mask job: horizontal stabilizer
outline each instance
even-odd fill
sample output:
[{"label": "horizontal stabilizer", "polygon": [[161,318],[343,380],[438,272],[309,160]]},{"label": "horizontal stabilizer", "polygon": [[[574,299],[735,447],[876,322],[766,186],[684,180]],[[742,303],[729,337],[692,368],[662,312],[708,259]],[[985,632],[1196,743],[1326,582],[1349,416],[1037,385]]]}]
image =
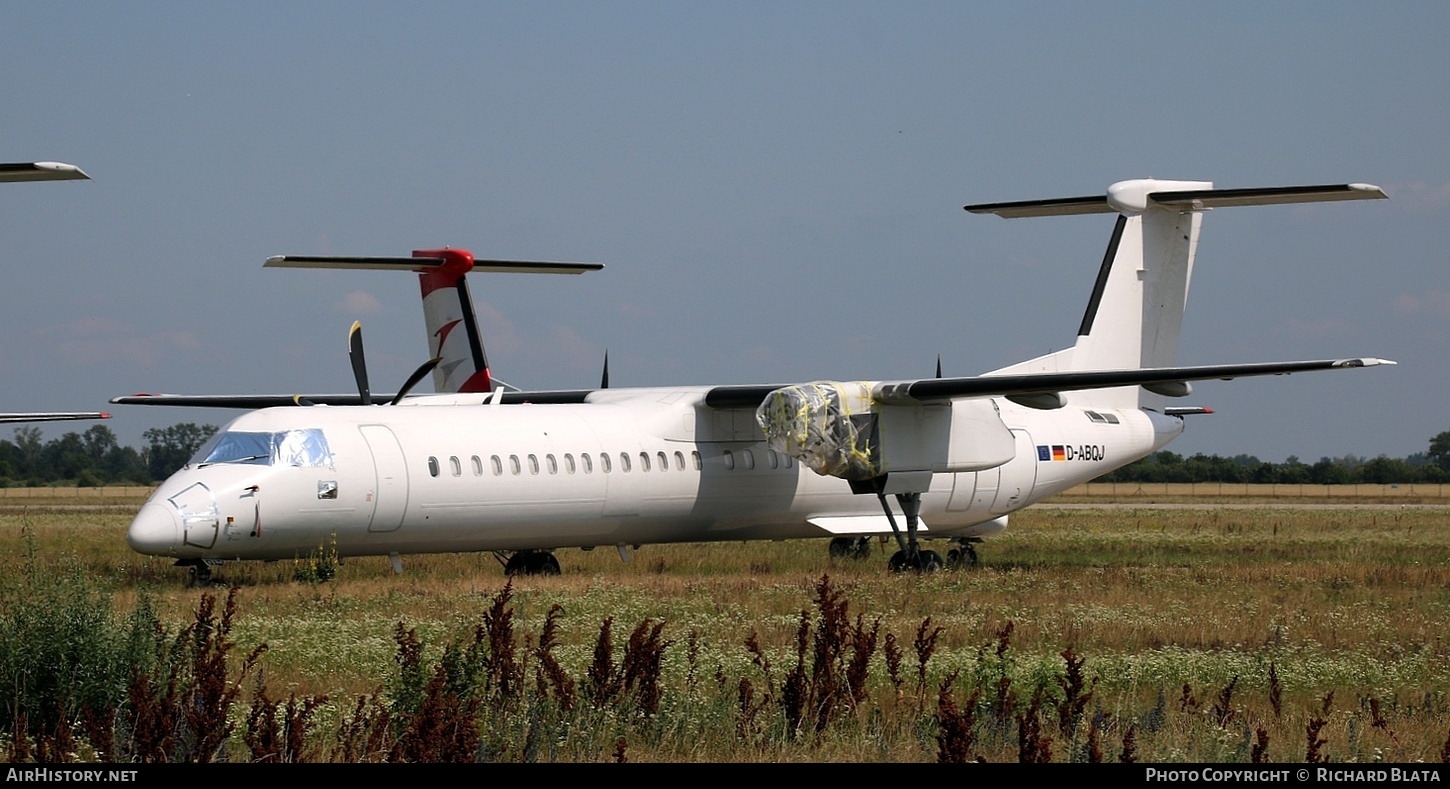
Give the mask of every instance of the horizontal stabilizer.
[{"label": "horizontal stabilizer", "polygon": [[[279,255],[267,258],[263,267],[391,270],[423,272],[443,267],[448,261],[441,257],[363,257]],[[603,264],[566,262],[485,260],[475,258],[471,271],[495,273],[538,273],[579,274],[603,269]]]},{"label": "horizontal stabilizer", "polygon": [[1205,406],[1191,406],[1189,407],[1167,407],[1163,409],[1163,413],[1168,416],[1205,415],[1214,413],[1212,408]]},{"label": "horizontal stabilizer", "polygon": [[[1145,192],[1146,200],[1158,205],[1187,209],[1371,199],[1383,199],[1388,196],[1377,186],[1366,184],[1321,185],[1231,189],[1204,189]],[[1006,218],[1073,215],[1101,213],[1140,212],[1146,208],[1146,203],[1126,202],[1113,192],[1117,187],[1139,183],[1130,181],[1117,184],[1105,195],[1068,198],[964,205],[966,211],[979,214],[993,214]]]},{"label": "horizontal stabilizer", "polygon": [[69,180],[86,180],[90,177],[76,166],[58,162],[23,162],[21,163],[0,163],[0,182],[23,182]]}]

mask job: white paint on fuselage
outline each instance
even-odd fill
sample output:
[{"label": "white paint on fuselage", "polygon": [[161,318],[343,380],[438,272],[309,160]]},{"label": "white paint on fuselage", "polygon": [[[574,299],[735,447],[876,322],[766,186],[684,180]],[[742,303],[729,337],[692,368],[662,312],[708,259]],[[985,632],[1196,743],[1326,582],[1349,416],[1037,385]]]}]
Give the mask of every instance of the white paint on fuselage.
[{"label": "white paint on fuselage", "polygon": [[[184,467],[159,487],[134,521],[127,539],[141,553],[189,559],[286,559],[314,551],[332,541],[343,556],[529,549],[831,536],[810,520],[879,517],[886,532],[880,501],[873,495],[852,495],[847,481],[819,475],[767,447],[750,411],[718,410],[701,405],[706,388],[600,391],[580,405],[478,405],[476,396],[425,397],[404,406],[271,408],[244,414],[225,428],[230,431],[275,432],[307,428],[322,429],[331,451],[333,466],[301,467],[217,463]],[[1116,423],[1090,419],[1080,406],[1040,412],[997,399],[994,404],[1017,441],[1017,453],[1007,464],[980,472],[936,473],[921,499],[924,537],[978,536],[1001,530],[1003,515],[1155,451],[1181,432],[1183,420],[1132,409],[1109,411]],[[215,515],[199,514],[198,491],[210,491]]]}]

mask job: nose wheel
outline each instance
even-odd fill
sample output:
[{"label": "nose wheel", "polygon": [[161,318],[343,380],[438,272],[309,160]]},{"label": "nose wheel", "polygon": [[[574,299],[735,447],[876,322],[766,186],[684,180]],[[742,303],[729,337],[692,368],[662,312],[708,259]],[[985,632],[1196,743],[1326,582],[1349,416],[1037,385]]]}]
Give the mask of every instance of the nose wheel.
[{"label": "nose wheel", "polygon": [[210,585],[213,580],[213,568],[220,565],[219,561],[198,559],[185,562],[178,562],[178,565],[188,566],[188,587],[202,587]]}]

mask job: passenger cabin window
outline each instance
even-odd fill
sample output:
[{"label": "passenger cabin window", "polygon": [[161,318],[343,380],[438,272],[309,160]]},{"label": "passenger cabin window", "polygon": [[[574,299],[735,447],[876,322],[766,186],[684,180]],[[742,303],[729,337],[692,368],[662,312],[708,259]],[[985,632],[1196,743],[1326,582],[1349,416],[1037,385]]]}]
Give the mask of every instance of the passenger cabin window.
[{"label": "passenger cabin window", "polygon": [[591,458],[588,453],[582,453],[580,459],[584,473],[588,474],[592,473],[593,467]]},{"label": "passenger cabin window", "polygon": [[492,455],[490,460],[494,476],[501,476],[503,473],[503,467],[501,458],[497,455]]},{"label": "passenger cabin window", "polygon": [[540,470],[539,461],[536,455],[532,454],[528,454],[528,459],[529,473],[532,475],[537,475]]},{"label": "passenger cabin window", "polygon": [[461,476],[462,470],[460,460],[456,455],[449,458],[450,464],[450,468],[453,476],[457,477]]},{"label": "passenger cabin window", "polygon": [[476,455],[471,457],[472,472],[474,476],[483,476],[483,468],[481,458]]},{"label": "passenger cabin window", "polygon": [[629,473],[631,470],[631,463],[628,453],[621,452],[619,457],[620,461],[620,468],[623,473]]},{"label": "passenger cabin window", "polygon": [[191,460],[197,466],[220,463],[301,467],[334,467],[334,461],[327,441],[320,429],[299,429],[271,433],[259,432],[229,431],[209,441]]},{"label": "passenger cabin window", "polygon": [[680,471],[685,470],[685,463],[683,454],[679,451],[675,451],[674,454],[676,469]]},{"label": "passenger cabin window", "polygon": [[509,460],[511,473],[518,476],[521,472],[521,466],[519,457],[516,455],[510,455]]},{"label": "passenger cabin window", "polygon": [[648,472],[650,469],[650,457],[648,452],[642,452],[640,454],[640,468],[642,472]]},{"label": "passenger cabin window", "polygon": [[730,450],[725,450],[723,453],[723,458],[724,464],[727,470],[734,470],[735,466],[735,462],[733,454]]},{"label": "passenger cabin window", "polygon": [[607,474],[611,472],[611,463],[609,455],[606,453],[601,453],[599,460],[600,460],[600,468],[602,473]]},{"label": "passenger cabin window", "polygon": [[565,471],[568,474],[574,474],[576,470],[575,460],[572,454],[567,453],[563,456]]},{"label": "passenger cabin window", "polygon": [[755,464],[753,454],[751,450],[746,449],[741,452],[742,456],[744,468],[747,470],[754,470]]},{"label": "passenger cabin window", "polygon": [[691,453],[694,471],[700,471],[702,468],[702,457],[699,451],[696,450]]},{"label": "passenger cabin window", "polygon": [[439,464],[437,458],[431,455],[428,459],[428,468],[431,477],[438,477],[440,472]]},{"label": "passenger cabin window", "polygon": [[558,472],[558,465],[555,457],[552,453],[545,455],[546,466],[547,470],[550,475],[556,475]]}]

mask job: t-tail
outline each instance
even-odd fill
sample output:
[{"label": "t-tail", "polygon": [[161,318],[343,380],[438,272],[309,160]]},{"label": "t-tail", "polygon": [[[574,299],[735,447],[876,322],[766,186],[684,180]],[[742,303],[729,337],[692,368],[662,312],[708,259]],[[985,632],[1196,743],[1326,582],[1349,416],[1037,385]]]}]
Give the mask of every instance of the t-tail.
[{"label": "t-tail", "polygon": [[[1007,218],[1106,213],[1118,214],[1074,346],[994,371],[988,375],[1096,370],[1122,370],[1173,366],[1205,209],[1220,207],[1386,198],[1379,186],[1350,184],[1234,189],[1214,189],[1212,182],[1139,179],[1114,183],[1103,196],[970,205],[964,207],[969,212],[994,214]],[[1072,402],[1098,408],[1161,408],[1164,396],[1182,397],[1191,391],[1185,382],[1155,386],[1138,386],[1072,392]]]},{"label": "t-tail", "polygon": [[433,372],[435,391],[442,393],[488,393],[495,385],[476,317],[467,280],[468,272],[578,274],[603,268],[603,264],[535,261],[478,260],[467,250],[450,248],[414,250],[412,257],[276,256],[268,258],[264,266],[275,267],[404,270],[418,272],[430,356],[442,359]]}]

